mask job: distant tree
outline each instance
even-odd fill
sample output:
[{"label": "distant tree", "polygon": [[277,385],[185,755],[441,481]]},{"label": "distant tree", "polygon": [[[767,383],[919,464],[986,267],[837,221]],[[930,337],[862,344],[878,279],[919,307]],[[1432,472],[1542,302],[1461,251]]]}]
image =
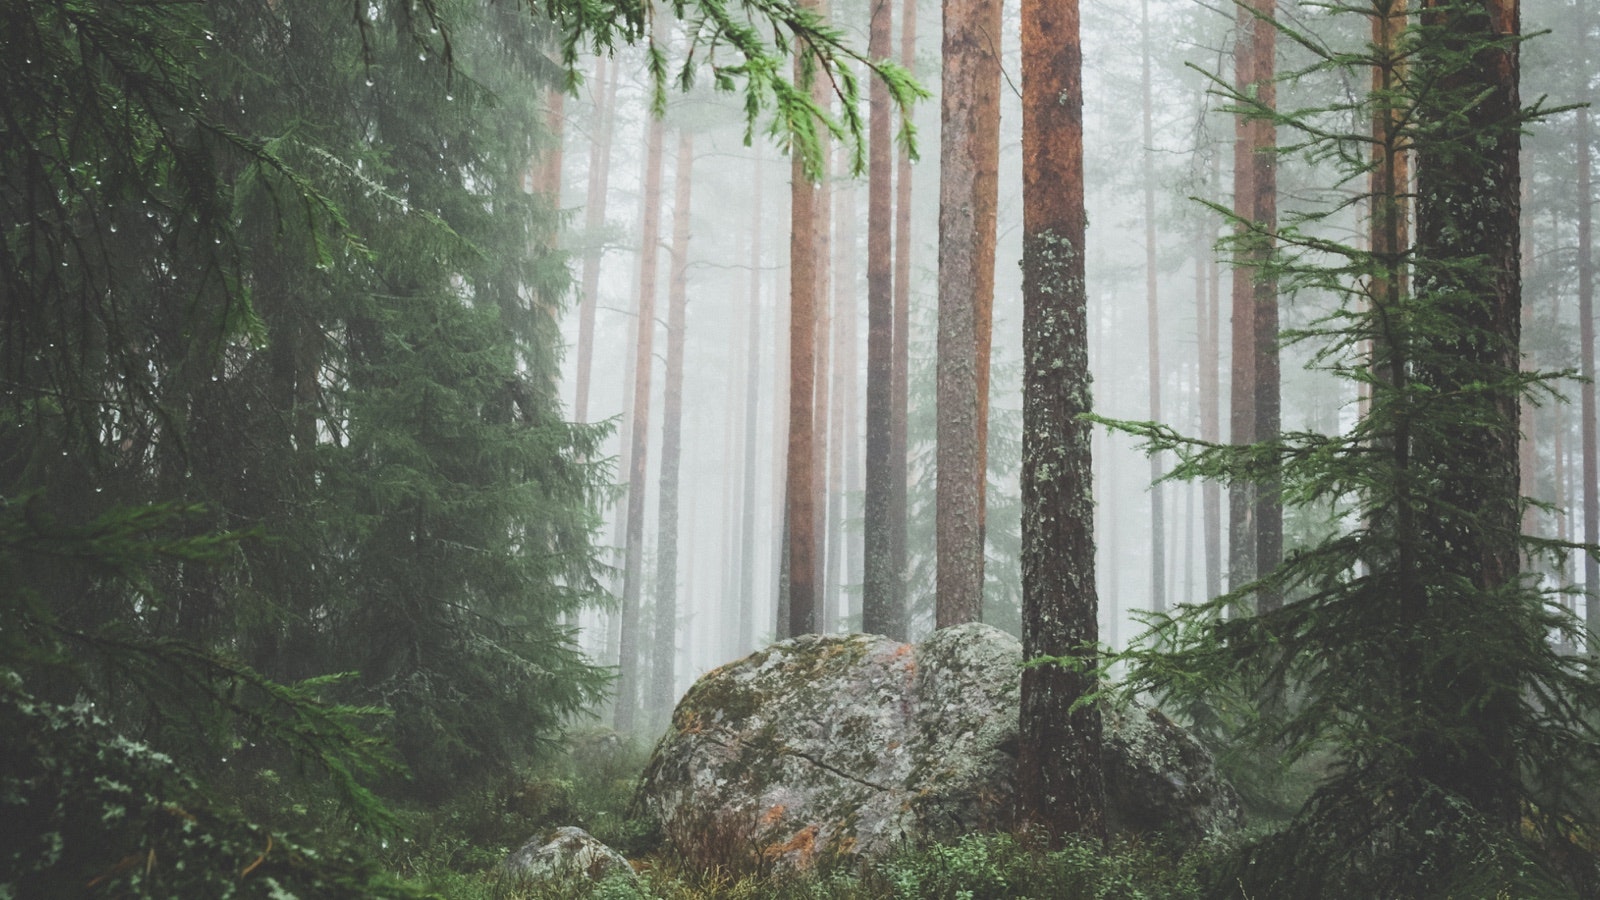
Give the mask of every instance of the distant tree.
[{"label": "distant tree", "polygon": [[[890,569],[894,580],[884,631],[891,637],[904,640],[907,635],[908,607],[907,586],[909,579],[907,530],[908,448],[907,434],[909,383],[911,235],[912,229],[912,171],[909,145],[902,145],[897,160],[895,208],[895,256],[893,286],[893,356],[891,372],[890,422],[888,477],[889,481],[888,514]],[[900,48],[902,64],[909,73],[915,65],[917,0],[904,0]]]},{"label": "distant tree", "polygon": [[648,709],[653,722],[660,725],[670,714],[675,699],[678,617],[677,586],[678,579],[679,489],[682,443],[683,391],[688,296],[687,283],[694,144],[693,131],[680,125],[676,156],[667,329],[667,351],[664,377],[663,428],[658,515],[657,561],[653,663]]},{"label": "distant tree", "polygon": [[1086,309],[1081,56],[1078,3],[1024,0],[1022,11],[1024,231],[1023,255],[1024,339],[1022,569],[1024,658],[1035,662],[1023,670],[1018,765],[1019,819],[1047,831],[1054,841],[1076,834],[1104,841],[1106,832],[1100,709],[1088,697],[1097,691],[1096,657],[1098,606],[1095,592],[1090,424],[1080,418],[1091,409]]},{"label": "distant tree", "polygon": [[[1160,322],[1157,283],[1157,236],[1156,232],[1152,78],[1151,63],[1152,52],[1148,0],[1141,0],[1140,10],[1141,108],[1142,149],[1141,162],[1145,247],[1148,400],[1150,421],[1162,421],[1161,385],[1162,381],[1162,362],[1160,348]],[[1151,509],[1151,608],[1159,612],[1167,607],[1166,558],[1166,533],[1161,454],[1150,454],[1149,459],[1151,482],[1149,490]]]},{"label": "distant tree", "polygon": [[594,322],[597,304],[600,268],[604,247],[600,233],[605,224],[614,120],[620,74],[614,66],[608,69],[606,56],[597,55],[594,62],[593,89],[594,116],[592,125],[583,226],[583,252],[581,265],[579,334],[576,350],[576,379],[573,415],[578,422],[587,422],[589,417],[589,391],[592,367]]},{"label": "distant tree", "polygon": [[638,265],[636,331],[633,368],[632,406],[629,422],[628,475],[626,497],[626,523],[618,673],[614,723],[618,731],[631,731],[638,713],[644,650],[640,641],[644,569],[644,526],[648,462],[657,285],[664,127],[659,117],[652,117],[647,124]]}]

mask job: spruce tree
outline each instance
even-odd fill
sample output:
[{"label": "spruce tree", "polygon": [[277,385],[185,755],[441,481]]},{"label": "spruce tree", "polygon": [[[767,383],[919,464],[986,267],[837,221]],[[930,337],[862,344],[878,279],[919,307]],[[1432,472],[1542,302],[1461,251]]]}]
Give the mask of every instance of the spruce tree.
[{"label": "spruce tree", "polygon": [[[1321,236],[1332,210],[1301,210],[1274,231],[1282,254],[1266,263],[1292,293],[1323,291],[1343,299],[1340,309],[1286,339],[1315,344],[1316,364],[1371,391],[1367,413],[1345,434],[1294,433],[1239,449],[1185,440],[1158,426],[1136,426],[1152,445],[1181,453],[1178,477],[1258,478],[1281,467],[1285,501],[1304,505],[1334,502],[1353,510],[1338,533],[1289,555],[1278,568],[1224,596],[1158,619],[1143,648],[1133,652],[1130,686],[1216,709],[1248,707],[1264,696],[1274,698],[1245,723],[1244,738],[1299,756],[1322,749],[1338,760],[1288,828],[1244,849],[1218,878],[1219,890],[1278,896],[1545,896],[1584,888],[1581,866],[1567,868],[1572,831],[1596,820],[1592,797],[1577,789],[1595,770],[1600,743],[1594,724],[1600,689],[1584,660],[1561,654],[1550,636],[1576,633],[1581,626],[1518,568],[1521,553],[1555,549],[1552,542],[1520,536],[1516,445],[1519,401],[1550,377],[1519,371],[1518,142],[1520,131],[1540,110],[1521,106],[1516,88],[1520,37],[1515,14],[1502,4],[1463,0],[1429,0],[1404,36],[1345,51],[1281,24],[1279,33],[1313,53],[1316,68],[1344,68],[1363,75],[1404,55],[1408,68],[1356,102],[1275,113],[1249,94],[1232,93],[1236,107],[1298,132],[1310,154],[1340,165],[1351,182],[1364,185],[1374,164],[1371,134],[1337,126],[1394,114],[1399,126],[1382,138],[1415,155],[1418,178],[1415,246],[1361,249]],[[1283,593],[1285,605],[1252,617],[1224,618],[1228,605],[1260,589]],[[1373,18],[1396,15],[1388,0],[1339,10]],[[1412,290],[1391,291],[1409,273]]]}]

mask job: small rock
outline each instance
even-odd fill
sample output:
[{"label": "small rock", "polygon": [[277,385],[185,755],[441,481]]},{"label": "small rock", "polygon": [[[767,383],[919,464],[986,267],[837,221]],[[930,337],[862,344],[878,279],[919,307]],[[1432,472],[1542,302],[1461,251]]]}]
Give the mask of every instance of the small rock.
[{"label": "small rock", "polygon": [[615,874],[623,874],[628,880],[637,881],[637,876],[626,858],[582,829],[570,826],[562,826],[540,835],[509,855],[504,865],[505,874],[515,883],[588,881],[597,882]]}]

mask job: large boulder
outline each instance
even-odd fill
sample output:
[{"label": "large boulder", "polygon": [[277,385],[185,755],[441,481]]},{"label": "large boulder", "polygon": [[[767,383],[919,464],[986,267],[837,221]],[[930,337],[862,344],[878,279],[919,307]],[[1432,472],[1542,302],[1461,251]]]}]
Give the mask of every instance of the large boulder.
[{"label": "large boulder", "polygon": [[[1012,823],[1022,654],[1018,641],[993,627],[971,624],[940,630],[917,646],[869,635],[804,636],[769,647],[704,675],[684,696],[646,768],[639,795],[643,810],[657,820],[665,837],[688,861],[738,870],[810,867],[818,863],[877,858],[902,845],[949,841],[971,832],[1006,828]],[[1161,831],[1182,842],[1237,825],[1240,818],[1234,791],[1218,777],[1207,753],[1190,736],[1154,710],[1134,709],[1108,715],[1107,772],[1111,822],[1123,831]]]}]

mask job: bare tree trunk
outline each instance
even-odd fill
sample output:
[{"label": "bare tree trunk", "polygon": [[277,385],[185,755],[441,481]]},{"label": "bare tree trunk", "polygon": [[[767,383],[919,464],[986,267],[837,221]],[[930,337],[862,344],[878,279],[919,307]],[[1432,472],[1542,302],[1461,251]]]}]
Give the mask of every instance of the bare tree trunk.
[{"label": "bare tree trunk", "polygon": [[[788,613],[780,638],[816,632],[816,608],[817,541],[814,404],[815,400],[818,283],[816,258],[816,188],[805,168],[801,152],[792,152],[792,191],[790,253],[790,377],[786,501]],[[801,64],[796,60],[796,79],[801,78]]]},{"label": "bare tree trunk", "polygon": [[[1085,285],[1081,51],[1077,0],[1022,0],[1024,232],[1023,245],[1024,349],[1023,517],[1022,532],[1023,657],[1083,657],[1099,641],[1094,569],[1091,429],[1077,417],[1090,409]],[[1092,657],[1084,670],[1053,664],[1027,667],[1022,674],[1018,771],[1019,820],[1044,829],[1054,842],[1074,833],[1103,842],[1107,839],[1100,706],[1076,703],[1097,688]]]},{"label": "bare tree trunk", "polygon": [[648,127],[642,209],[636,351],[634,359],[633,401],[629,440],[627,520],[615,725],[618,731],[630,732],[634,727],[640,695],[640,602],[642,590],[644,527],[654,332],[663,148],[664,137],[662,123],[653,117]]},{"label": "bare tree trunk", "polygon": [[[1149,4],[1149,0],[1141,0],[1141,79],[1143,152],[1141,156],[1145,229],[1145,256],[1149,419],[1154,422],[1162,421],[1161,385],[1162,381],[1156,263],[1155,195],[1153,155],[1153,112]],[[1150,469],[1151,539],[1151,608],[1158,613],[1167,609],[1164,485],[1159,481],[1163,471],[1162,454],[1150,453],[1148,459]]]},{"label": "bare tree trunk", "polygon": [[[814,630],[823,633],[831,631],[830,611],[834,605],[826,593],[827,576],[834,549],[828,542],[829,532],[827,526],[830,504],[830,445],[837,439],[831,435],[831,410],[835,401],[831,395],[833,360],[833,299],[830,280],[832,249],[832,150],[825,145],[822,157],[822,169],[816,192],[817,203],[814,218],[816,233],[815,267],[817,312],[816,327],[816,367],[814,389],[813,447],[816,494],[814,500],[816,555],[815,585],[818,591]],[[819,84],[818,101],[823,102]]]},{"label": "bare tree trunk", "polygon": [[[1230,442],[1239,446],[1255,441],[1255,296],[1250,252],[1241,247],[1236,251],[1232,270],[1231,301],[1231,340]],[[1229,485],[1229,590],[1237,590],[1256,576],[1256,531],[1253,520],[1254,508],[1252,485],[1238,478]],[[1234,173],[1234,214],[1240,221],[1235,228],[1243,234],[1254,219],[1254,127],[1247,115],[1235,114]],[[1248,5],[1240,3],[1237,13],[1237,28],[1235,88],[1242,94],[1250,91],[1254,76],[1254,18]]]},{"label": "bare tree trunk", "polygon": [[[1251,188],[1254,194],[1252,220],[1260,230],[1255,249],[1257,267],[1252,270],[1254,290],[1254,333],[1255,441],[1276,441],[1281,429],[1281,408],[1278,333],[1279,318],[1276,276],[1270,264],[1276,220],[1276,126],[1266,118],[1254,120]],[[1255,569],[1263,575],[1276,569],[1282,558],[1281,478],[1275,471],[1258,481],[1254,494],[1256,539]],[[1255,95],[1266,110],[1275,109],[1275,0],[1252,0],[1255,9],[1253,50]],[[1281,591],[1268,587],[1257,593],[1257,612],[1269,612],[1282,605]]]},{"label": "bare tree trunk", "polygon": [[[907,529],[908,451],[907,435],[910,331],[909,324],[910,270],[912,236],[912,170],[908,150],[901,148],[897,164],[895,220],[895,257],[889,460],[889,550],[891,558],[892,592],[885,614],[883,631],[887,636],[902,640],[908,637],[908,601],[906,586],[909,576]],[[904,0],[901,36],[901,61],[908,71],[914,72],[915,58],[917,0]]]},{"label": "bare tree trunk", "polygon": [[[846,518],[848,487],[845,465],[855,450],[851,440],[856,409],[855,401],[857,360],[855,351],[856,223],[855,194],[845,170],[835,197],[835,260],[833,266],[833,351],[832,422],[830,426],[829,503],[828,528],[829,564],[824,582],[827,630],[836,632],[849,613],[843,585],[848,579],[851,557],[845,537],[844,522]],[[841,170],[847,168],[841,155]]]},{"label": "bare tree trunk", "polygon": [[[896,340],[904,342],[904,336],[895,334],[891,247],[892,149],[890,131],[890,101],[886,85],[874,77],[869,88],[869,124],[867,287],[868,319],[866,413],[866,465],[863,538],[864,574],[861,629],[868,634],[891,634],[899,617],[894,608],[899,574],[893,567],[891,512],[892,483],[896,477],[891,462],[894,357]],[[892,0],[872,0],[868,56],[882,60],[891,54]]]},{"label": "bare tree trunk", "polygon": [[669,292],[662,449],[658,509],[656,623],[653,672],[649,706],[651,719],[662,725],[661,717],[670,713],[674,695],[678,611],[677,594],[679,518],[679,476],[681,456],[684,364],[687,300],[686,273],[689,247],[693,157],[693,132],[680,127],[677,152]]},{"label": "bare tree trunk", "polygon": [[736,656],[753,649],[755,614],[756,472],[757,417],[759,397],[758,378],[760,359],[760,300],[761,296],[762,222],[761,158],[756,158],[750,241],[750,279],[748,303],[749,310],[745,394],[745,431],[743,464],[742,543],[739,581]]},{"label": "bare tree trunk", "polygon": [[584,215],[584,250],[581,273],[581,294],[576,364],[576,389],[573,414],[577,422],[587,422],[593,349],[594,326],[600,268],[604,248],[598,237],[605,221],[612,138],[618,81],[615,72],[608,72],[605,55],[597,55],[594,70],[595,129],[590,146],[588,182]]},{"label": "bare tree trunk", "polygon": [[[1600,491],[1597,487],[1596,413],[1592,241],[1591,125],[1588,107],[1581,107],[1574,112],[1577,118],[1577,169],[1578,309],[1580,329],[1582,389],[1581,394],[1582,459],[1584,542],[1590,545],[1600,544]],[[1584,554],[1585,624],[1591,634],[1600,633],[1600,561],[1591,553]],[[1598,649],[1590,646],[1589,653],[1596,654]]]},{"label": "bare tree trunk", "polygon": [[937,564],[936,626],[943,627],[981,619],[984,572],[984,520],[988,368],[992,313],[996,225],[1000,66],[997,41],[1001,28],[1000,0],[944,0],[943,68],[941,102],[939,322],[937,365],[938,422],[936,508]]},{"label": "bare tree trunk", "polygon": [[[1214,444],[1220,442],[1219,377],[1219,299],[1220,277],[1211,238],[1213,233],[1208,218],[1203,221],[1198,236],[1196,250],[1200,271],[1196,277],[1204,279],[1197,296],[1198,373],[1201,439]],[[1216,481],[1208,479],[1201,484],[1205,569],[1205,597],[1209,599],[1221,595],[1221,520],[1220,487]],[[1213,173],[1219,155],[1212,151]],[[1212,186],[1216,187],[1218,178],[1212,177]]]}]

